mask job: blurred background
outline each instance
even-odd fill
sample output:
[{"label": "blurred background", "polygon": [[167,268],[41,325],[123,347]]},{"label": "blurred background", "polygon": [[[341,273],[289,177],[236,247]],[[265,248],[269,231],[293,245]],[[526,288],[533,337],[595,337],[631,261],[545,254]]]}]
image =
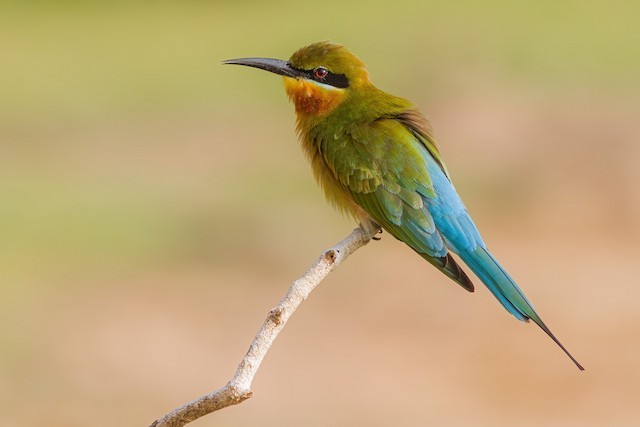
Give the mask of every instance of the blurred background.
[{"label": "blurred background", "polygon": [[357,252],[319,287],[285,327],[254,381],[254,399],[196,421],[193,426],[353,426],[640,426],[640,327],[638,263],[640,155],[640,3],[633,1],[559,1],[517,2],[431,1],[309,2],[289,1],[20,1],[0,2],[0,426],[144,426],[175,407],[226,383],[268,311],[322,251],[347,235],[355,225],[326,205],[295,139],[293,110],[277,77],[255,70],[219,65],[222,59],[246,56],[286,58],[301,46],[326,38],[345,44],[365,61],[378,87],[416,102],[431,121],[455,183],[491,249],[523,287],[551,328],[588,370],[582,374],[538,328],[515,321],[482,286],[469,295],[389,235]]}]

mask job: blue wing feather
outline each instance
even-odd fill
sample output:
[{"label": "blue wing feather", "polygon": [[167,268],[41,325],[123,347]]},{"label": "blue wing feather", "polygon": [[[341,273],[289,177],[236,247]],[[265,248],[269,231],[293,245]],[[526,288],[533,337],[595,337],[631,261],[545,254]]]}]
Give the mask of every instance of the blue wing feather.
[{"label": "blue wing feather", "polygon": [[508,311],[520,320],[537,317],[531,304],[513,280],[499,264],[488,251],[477,229],[452,183],[426,149],[422,151],[432,181],[436,196],[432,197],[423,196],[425,203],[448,247],[462,259],[481,280]]}]

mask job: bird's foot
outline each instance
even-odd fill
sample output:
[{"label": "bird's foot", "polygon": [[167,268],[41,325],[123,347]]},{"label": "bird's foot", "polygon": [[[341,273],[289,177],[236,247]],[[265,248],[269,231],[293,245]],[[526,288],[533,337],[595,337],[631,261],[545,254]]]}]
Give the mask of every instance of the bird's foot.
[{"label": "bird's foot", "polygon": [[369,223],[361,223],[360,226],[365,232],[367,236],[368,239],[373,240],[381,240],[381,238],[380,237],[376,237],[377,234],[382,234],[382,229],[378,224],[371,222],[367,222]]}]

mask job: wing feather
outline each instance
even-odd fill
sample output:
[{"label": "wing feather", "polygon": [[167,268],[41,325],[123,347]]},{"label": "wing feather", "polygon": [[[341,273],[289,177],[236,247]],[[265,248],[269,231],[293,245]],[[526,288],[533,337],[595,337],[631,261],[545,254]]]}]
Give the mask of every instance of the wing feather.
[{"label": "wing feather", "polygon": [[424,201],[425,197],[435,197],[436,193],[427,168],[427,164],[423,157],[426,146],[422,137],[402,120],[388,118],[374,121],[367,130],[360,127],[357,133],[350,134],[351,142],[341,145],[341,150],[334,150],[324,158],[335,171],[337,177],[351,195],[354,201],[363,209],[381,226],[398,239],[404,242],[428,261],[467,290],[473,291],[473,284],[449,253],[446,243],[436,226],[435,222]]}]

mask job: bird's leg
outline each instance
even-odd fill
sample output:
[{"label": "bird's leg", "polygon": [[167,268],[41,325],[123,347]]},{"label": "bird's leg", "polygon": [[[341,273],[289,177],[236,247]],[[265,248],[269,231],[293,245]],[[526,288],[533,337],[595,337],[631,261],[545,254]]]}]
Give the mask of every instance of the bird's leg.
[{"label": "bird's leg", "polygon": [[383,230],[382,230],[381,226],[376,223],[370,219],[365,220],[360,223],[360,227],[364,230],[366,234],[368,239],[373,240],[381,240],[381,238],[376,236],[376,234],[381,234]]}]

